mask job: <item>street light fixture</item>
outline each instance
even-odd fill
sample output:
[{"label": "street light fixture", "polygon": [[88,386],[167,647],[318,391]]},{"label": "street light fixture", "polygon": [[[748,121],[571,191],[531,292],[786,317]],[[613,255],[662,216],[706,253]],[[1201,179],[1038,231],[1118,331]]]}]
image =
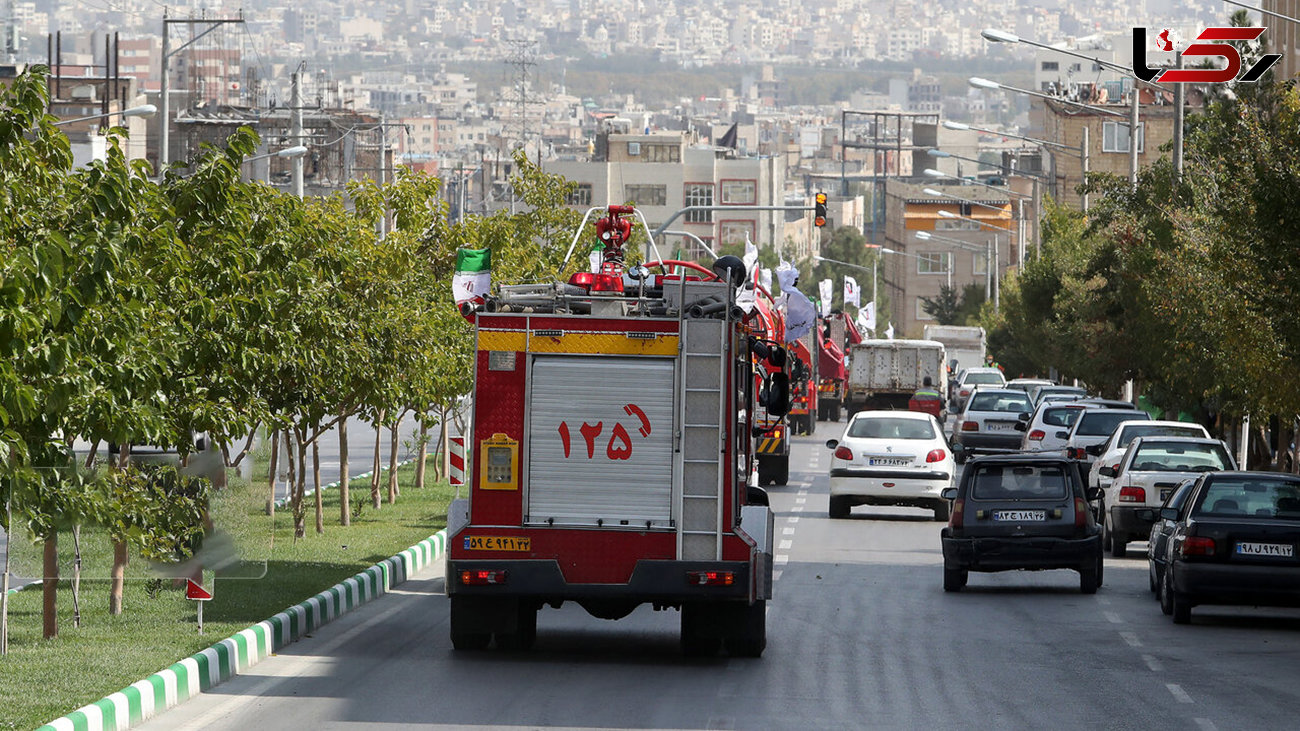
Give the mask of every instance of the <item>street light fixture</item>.
[{"label": "street light fixture", "polygon": [[935,178],[959,181],[964,184],[969,183],[982,186],[1011,196],[1015,196],[1021,198],[1033,198],[1033,195],[1013,190],[1006,186],[997,186],[977,180],[969,179],[945,173],[936,169],[928,168],[922,171],[924,176]]},{"label": "street light fixture", "polygon": [[[976,164],[977,166],[986,164],[978,159],[959,155],[936,148],[931,148],[927,150],[927,154],[933,157],[941,159],[948,158],[970,162]],[[1041,180],[1047,180],[1047,176],[1016,169],[1012,168],[1012,174],[1019,176],[1034,178]],[[969,182],[973,182],[990,187],[1004,189],[1000,186],[992,186],[986,183],[976,180],[955,176],[944,176]]]},{"label": "street light fixture", "polygon": [[123,110],[69,119],[64,119],[53,123],[53,126],[62,126],[68,124],[79,122],[112,117],[120,114],[123,118],[142,117],[152,117],[157,111],[155,105],[149,104],[144,104]]},{"label": "street light fixture", "polygon": [[307,146],[297,145],[277,151],[244,158],[244,162],[250,162],[273,157],[294,159],[304,157],[308,151]]}]

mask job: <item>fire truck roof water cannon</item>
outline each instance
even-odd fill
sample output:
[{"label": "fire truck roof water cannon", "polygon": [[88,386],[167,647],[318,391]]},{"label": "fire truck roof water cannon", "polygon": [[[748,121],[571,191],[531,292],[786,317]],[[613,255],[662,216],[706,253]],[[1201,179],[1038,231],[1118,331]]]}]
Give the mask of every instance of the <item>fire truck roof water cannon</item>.
[{"label": "fire truck roof water cannon", "polygon": [[576,273],[565,282],[505,286],[465,310],[474,325],[476,352],[468,460],[470,493],[449,508],[447,571],[451,641],[457,650],[530,647],[536,638],[538,609],[573,601],[597,618],[618,619],[647,602],[657,610],[680,609],[680,643],[687,654],[760,656],[766,645],[766,602],[772,595],[773,517],[764,491],[753,484],[757,420],[788,410],[788,383],[782,370],[785,352],[758,306],[746,310],[744,262],[723,256],[710,269],[691,262],[661,259],[627,267],[625,249],[640,213],[628,205],[589,210],[579,234],[597,209],[605,214],[595,224],[598,244],[591,271]]}]

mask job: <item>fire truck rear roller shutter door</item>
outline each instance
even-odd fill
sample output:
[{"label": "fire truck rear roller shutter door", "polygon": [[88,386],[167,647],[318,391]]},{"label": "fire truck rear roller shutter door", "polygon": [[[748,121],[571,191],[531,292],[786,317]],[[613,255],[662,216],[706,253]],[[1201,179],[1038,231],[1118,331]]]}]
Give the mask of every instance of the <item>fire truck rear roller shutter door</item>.
[{"label": "fire truck rear roller shutter door", "polygon": [[[674,359],[546,355],[536,355],[532,367],[528,438],[528,491],[527,522],[563,525],[620,525],[625,520],[630,527],[644,527],[646,523],[668,528],[672,510],[672,454]],[[616,388],[597,388],[601,384],[614,384]]]}]

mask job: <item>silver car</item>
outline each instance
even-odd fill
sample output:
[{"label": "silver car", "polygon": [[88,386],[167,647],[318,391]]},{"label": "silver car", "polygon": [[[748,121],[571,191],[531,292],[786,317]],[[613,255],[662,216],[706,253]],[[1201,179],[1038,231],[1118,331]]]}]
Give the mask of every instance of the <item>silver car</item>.
[{"label": "silver car", "polygon": [[1028,396],[1022,391],[1016,389],[980,387],[970,395],[954,426],[952,443],[960,463],[965,457],[978,451],[1016,451],[1021,441],[1017,428],[1021,423],[1021,417],[1030,411]]}]

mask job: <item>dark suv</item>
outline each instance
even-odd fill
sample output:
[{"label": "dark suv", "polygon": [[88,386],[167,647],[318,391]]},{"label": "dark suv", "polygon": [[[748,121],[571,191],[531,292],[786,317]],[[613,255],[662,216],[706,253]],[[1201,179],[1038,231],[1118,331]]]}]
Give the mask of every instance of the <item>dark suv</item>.
[{"label": "dark suv", "polygon": [[1081,592],[1093,594],[1102,583],[1103,563],[1100,529],[1096,524],[1078,462],[1064,457],[1044,455],[1007,455],[975,458],[967,464],[958,487],[945,489],[943,497],[953,500],[949,525],[941,532],[944,561],[944,591],[958,591],[966,585],[969,571],[992,572],[1021,569],[1026,570],[1068,569],[1079,571]]}]

